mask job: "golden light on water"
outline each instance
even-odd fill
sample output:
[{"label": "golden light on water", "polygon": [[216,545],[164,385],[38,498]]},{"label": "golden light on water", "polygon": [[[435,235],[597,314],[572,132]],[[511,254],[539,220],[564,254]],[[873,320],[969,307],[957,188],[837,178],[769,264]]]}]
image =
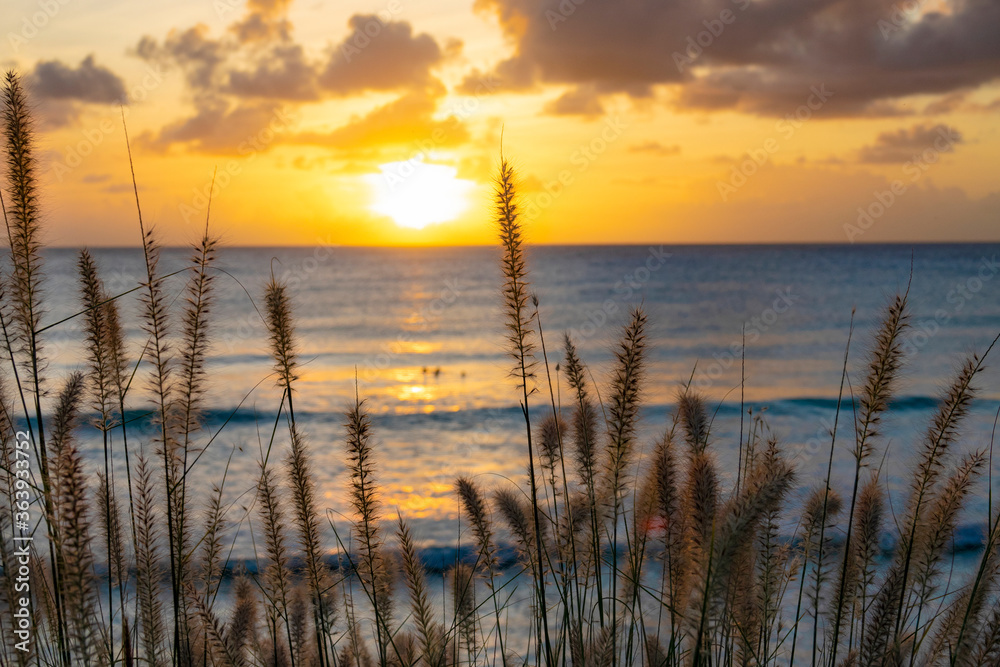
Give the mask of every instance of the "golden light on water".
[{"label": "golden light on water", "polygon": [[401,228],[422,229],[429,224],[453,221],[468,208],[469,203],[467,195],[476,185],[471,181],[457,178],[457,169],[446,165],[428,163],[416,159],[407,161],[389,163],[380,165],[380,174],[373,174],[363,177],[373,190],[374,200],[371,206],[372,211],[392,218]]}]

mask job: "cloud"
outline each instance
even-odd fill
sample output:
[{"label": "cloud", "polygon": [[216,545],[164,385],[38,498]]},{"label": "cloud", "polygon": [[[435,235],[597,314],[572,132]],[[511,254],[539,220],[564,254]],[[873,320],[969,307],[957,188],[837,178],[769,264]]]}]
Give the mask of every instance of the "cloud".
[{"label": "cloud", "polygon": [[309,62],[302,46],[282,37],[268,43],[253,43],[248,46],[237,40],[211,37],[207,26],[200,24],[184,30],[172,30],[161,43],[148,36],[141,39],[133,52],[143,59],[181,68],[190,91],[195,95],[216,95],[224,93],[243,98],[261,98],[279,100],[317,100],[317,67]]},{"label": "cloud", "polygon": [[126,90],[122,79],[110,70],[95,63],[93,55],[87,55],[76,68],[55,60],[38,62],[29,77],[29,83],[33,90],[40,98],[54,100],[67,100],[90,103],[109,104],[120,103],[126,99]]},{"label": "cloud", "polygon": [[965,142],[962,134],[956,129],[943,124],[931,125],[918,125],[909,129],[902,129],[892,132],[880,133],[873,144],[862,148],[859,152],[859,161],[866,163],[880,164],[889,163],[902,163],[915,158],[929,149],[938,153],[954,152],[954,146]]},{"label": "cloud", "polygon": [[592,85],[603,94],[621,91],[635,97],[649,94],[653,86],[676,86],[678,106],[685,109],[733,108],[756,114],[785,115],[801,104],[811,86],[823,84],[837,93],[823,113],[827,116],[900,112],[893,101],[916,94],[944,95],[960,89],[972,89],[1000,77],[1000,4],[992,0],[951,1],[948,12],[926,11],[918,16],[901,16],[892,0],[702,0],[698,1],[632,0],[628,2],[549,0],[478,0],[477,7],[493,12],[515,48],[514,55],[496,65],[495,72],[509,90],[541,84]]},{"label": "cloud", "polygon": [[302,48],[299,44],[283,43],[274,46],[257,61],[253,69],[245,70],[235,70],[228,73],[228,82],[225,87],[224,91],[243,97],[258,97],[272,99],[308,101],[318,99],[315,68],[306,59]]},{"label": "cloud", "polygon": [[426,145],[439,149],[459,145],[469,139],[468,128],[454,115],[439,121],[433,118],[442,89],[436,88],[431,90],[410,92],[387,104],[378,107],[365,116],[357,117],[347,124],[328,133],[311,132],[299,134],[294,138],[294,142],[323,146],[350,153],[369,152],[388,147],[411,146],[415,148]]},{"label": "cloud", "polygon": [[323,145],[355,147],[364,135],[391,142],[424,135],[442,127],[451,137],[468,138],[464,126],[456,120],[438,121],[431,119],[443,89],[431,70],[459,51],[462,43],[450,39],[443,49],[431,35],[414,33],[409,23],[387,20],[375,15],[353,15],[349,20],[351,35],[325,52],[311,55],[292,38],[292,26],[285,17],[291,0],[249,0],[242,17],[231,24],[221,36],[213,37],[205,24],[172,31],[161,41],[145,35],[132,51],[142,59],[182,70],[193,113],[143,137],[147,147],[162,151],[179,143],[191,150],[232,153],[249,138],[268,130],[278,109],[327,97],[348,96],[370,91],[400,91],[401,97],[395,102],[316,140]]},{"label": "cloud", "polygon": [[[101,191],[110,194],[117,194],[132,193],[135,186],[131,183],[119,183],[117,184],[112,184],[101,188]],[[144,187],[140,185],[138,188],[140,191],[144,189]]]},{"label": "cloud", "polygon": [[149,36],[142,37],[134,50],[135,55],[147,61],[157,61],[167,65],[177,66],[183,70],[188,87],[195,92],[211,91],[218,86],[218,72],[234,49],[233,45],[228,45],[222,41],[209,37],[209,28],[202,23],[183,30],[171,30],[161,44]]},{"label": "cloud", "polygon": [[68,99],[49,99],[39,98],[38,111],[39,127],[44,130],[55,130],[76,124],[80,117],[83,110],[81,103]]},{"label": "cloud", "polygon": [[252,15],[258,15],[270,19],[283,16],[291,6],[293,0],[248,0],[247,7]]},{"label": "cloud", "polygon": [[352,33],[333,49],[329,61],[318,79],[323,88],[337,95],[347,95],[368,90],[392,90],[426,85],[431,79],[430,70],[443,60],[443,52],[435,39],[427,34],[414,35],[411,26],[405,22],[383,22],[377,15],[355,15],[348,21]]},{"label": "cloud", "polygon": [[933,116],[954,113],[990,113],[1000,108],[1000,99],[996,99],[991,102],[984,103],[971,99],[970,91],[960,90],[932,101],[925,106],[921,113],[927,116]]},{"label": "cloud", "polygon": [[[415,35],[407,22],[385,22],[376,15],[354,15],[348,22],[352,34],[330,49],[326,62],[310,62],[302,46],[291,41],[284,31],[269,35],[275,43],[265,47],[257,47],[250,58],[251,66],[232,69],[225,73],[221,88],[226,92],[243,97],[309,101],[319,99],[322,93],[345,96],[371,91],[399,90],[424,87],[433,81],[431,70],[443,61],[445,53],[434,38],[426,34]],[[461,47],[453,42],[447,47],[453,52]],[[263,39],[255,34],[252,41]],[[259,21],[266,20],[255,14]]]},{"label": "cloud", "polygon": [[546,105],[545,111],[554,115],[569,115],[596,116],[604,113],[604,109],[597,95],[593,89],[584,87],[578,87],[565,93],[555,100]]},{"label": "cloud", "polygon": [[241,43],[247,43],[279,39],[285,41],[289,39],[292,26],[285,16],[292,0],[250,0],[247,4],[247,15],[241,20],[230,27],[230,31],[234,34]]},{"label": "cloud", "polygon": [[153,150],[163,152],[175,144],[183,144],[191,150],[216,154],[235,155],[247,155],[268,150],[282,134],[287,133],[294,121],[288,110],[273,103],[246,104],[232,107],[220,102],[207,102],[198,108],[193,116],[170,123],[155,133],[145,133],[139,137],[139,143]]},{"label": "cloud", "polygon": [[947,95],[932,102],[925,106],[922,114],[929,115],[939,115],[951,113],[967,107],[967,91],[961,90]]},{"label": "cloud", "polygon": [[636,153],[647,153],[662,156],[673,156],[681,153],[681,148],[678,144],[664,145],[656,141],[647,141],[637,144],[633,144],[628,147],[629,152]]},{"label": "cloud", "polygon": [[[514,59],[499,62],[494,69],[487,71],[475,68],[465,77],[458,88],[458,92],[469,95],[476,95],[483,91],[482,81],[489,81],[501,84],[504,89],[509,92],[523,92],[536,88],[533,70],[525,61]],[[485,92],[492,92],[500,86],[494,85]]]}]

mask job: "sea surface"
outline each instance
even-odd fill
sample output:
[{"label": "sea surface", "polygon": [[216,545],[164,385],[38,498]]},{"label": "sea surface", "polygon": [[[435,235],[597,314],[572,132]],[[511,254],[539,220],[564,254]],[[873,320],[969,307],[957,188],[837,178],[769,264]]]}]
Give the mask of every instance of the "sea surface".
[{"label": "sea surface", "polygon": [[[860,386],[872,329],[890,298],[909,289],[912,319],[905,341],[908,359],[876,452],[895,503],[901,502],[906,473],[942,389],[967,354],[985,352],[1000,330],[1000,245],[964,245],[531,247],[527,259],[531,289],[537,295],[548,365],[538,347],[537,388],[529,407],[538,420],[549,410],[548,374],[554,377],[556,400],[569,403],[568,388],[558,381],[564,334],[570,333],[599,386],[603,387],[612,359],[610,350],[631,307],[641,306],[649,316],[648,353],[639,448],[647,451],[669,423],[673,401],[683,383],[690,382],[708,397],[714,416],[714,448],[726,470],[734,469],[741,432],[759,415],[798,464],[798,495],[825,478],[845,352],[853,321],[844,398],[834,453],[833,484],[849,491],[853,437],[850,390]],[[378,476],[385,517],[405,516],[428,552],[446,555],[469,538],[458,521],[453,482],[458,474],[474,475],[486,488],[523,480],[527,460],[518,389],[505,348],[497,249],[484,247],[391,249],[325,247],[321,248],[223,248],[218,255],[205,414],[197,445],[206,448],[190,474],[194,503],[207,504],[213,485],[225,488],[233,559],[253,557],[248,523],[258,462],[278,423],[273,447],[282,452],[286,441],[263,320],[263,288],[272,273],[288,283],[293,296],[301,366],[294,399],[298,425],[308,435],[320,503],[342,537],[349,526],[343,416],[358,394],[373,415]],[[1000,349],[996,349],[978,380],[979,398],[962,429],[959,451],[988,447],[1000,400]],[[46,323],[55,323],[79,311],[74,249],[46,250]],[[45,334],[50,390],[72,370],[84,367],[80,317],[56,325]],[[145,274],[139,249],[95,249],[108,290],[116,294],[133,289]],[[990,496],[985,478],[964,517],[958,541],[974,546],[986,521]],[[138,291],[121,298],[131,356],[138,359],[147,338],[140,325]],[[148,412],[147,364],[140,364],[128,412],[139,426]],[[184,269],[190,251],[168,248],[160,261],[164,274]],[[91,428],[82,433],[89,462],[98,470],[103,446]],[[166,281],[175,314],[183,304],[183,274]],[[1000,459],[992,462],[993,491],[1000,492]],[[151,447],[137,435],[129,447]],[[123,465],[120,443],[115,442],[117,466]],[[337,543],[328,524],[330,548]]]}]

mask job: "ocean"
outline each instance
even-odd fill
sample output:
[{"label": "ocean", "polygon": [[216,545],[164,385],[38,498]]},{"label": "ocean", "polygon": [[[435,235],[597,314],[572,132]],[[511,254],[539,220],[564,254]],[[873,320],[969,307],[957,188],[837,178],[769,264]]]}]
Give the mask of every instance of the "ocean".
[{"label": "ocean", "polygon": [[[678,389],[688,381],[708,397],[713,413],[713,446],[725,470],[735,469],[740,430],[760,415],[798,465],[798,495],[824,478],[843,362],[853,319],[846,388],[834,455],[834,485],[849,492],[853,438],[850,389],[861,384],[872,329],[891,296],[909,289],[912,319],[905,341],[907,364],[876,452],[897,503],[913,456],[943,387],[966,354],[985,351],[1000,331],[1000,244],[955,245],[609,246],[531,246],[527,258],[531,290],[537,295],[549,372],[557,379],[565,332],[570,334],[600,387],[609,373],[612,346],[631,307],[641,305],[649,315],[649,361],[644,385],[639,447],[647,451],[667,426]],[[308,438],[321,506],[340,533],[348,527],[343,416],[358,392],[373,416],[379,482],[385,517],[405,516],[428,553],[448,554],[467,537],[458,519],[453,483],[457,474],[472,474],[486,488],[523,481],[526,457],[519,393],[505,352],[497,249],[485,247],[425,248],[324,248],[223,248],[219,254],[206,408],[197,446],[207,447],[190,474],[194,503],[207,503],[212,485],[225,485],[233,560],[254,555],[248,528],[258,461],[274,430],[280,402],[261,315],[263,286],[272,273],[288,282],[294,299],[301,368],[295,396],[296,419]],[[46,250],[46,323],[57,322],[79,310],[73,249]],[[960,450],[988,447],[1000,400],[1000,364],[992,357],[978,380],[980,395],[962,431]],[[46,332],[49,387],[84,364],[79,317]],[[140,249],[97,249],[92,251],[113,294],[131,290],[145,275]],[[963,517],[957,545],[975,546],[987,518],[986,480]],[[145,346],[137,291],[120,299],[133,360]],[[550,409],[545,362],[538,347],[537,390],[529,407],[539,419]],[[150,409],[141,364],[128,414],[140,424]],[[103,449],[92,428],[82,434],[89,463],[99,470]],[[184,268],[188,250],[166,249],[160,262],[164,274]],[[182,305],[183,275],[166,281],[176,313]],[[557,400],[569,401],[564,381],[556,388]],[[115,442],[117,466],[124,465],[119,443]],[[151,447],[137,436],[129,447]],[[280,427],[275,447],[284,447]]]}]

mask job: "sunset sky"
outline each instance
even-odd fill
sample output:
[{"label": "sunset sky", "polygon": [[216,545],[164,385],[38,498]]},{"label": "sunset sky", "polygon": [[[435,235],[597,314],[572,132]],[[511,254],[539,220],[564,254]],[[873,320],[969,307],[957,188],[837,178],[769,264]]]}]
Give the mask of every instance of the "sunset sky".
[{"label": "sunset sky", "polygon": [[529,239],[539,243],[704,243],[948,241],[1000,240],[1000,123],[1000,4],[994,0],[723,0],[420,0],[298,0],[5,0],[0,26],[2,64],[25,75],[37,107],[44,208],[53,244],[132,245],[139,241],[121,115],[123,102],[145,219],[155,223],[168,243],[188,243],[204,223],[207,196],[216,171],[211,218],[228,244],[475,244],[492,242],[489,184],[502,146],[520,168]]}]

